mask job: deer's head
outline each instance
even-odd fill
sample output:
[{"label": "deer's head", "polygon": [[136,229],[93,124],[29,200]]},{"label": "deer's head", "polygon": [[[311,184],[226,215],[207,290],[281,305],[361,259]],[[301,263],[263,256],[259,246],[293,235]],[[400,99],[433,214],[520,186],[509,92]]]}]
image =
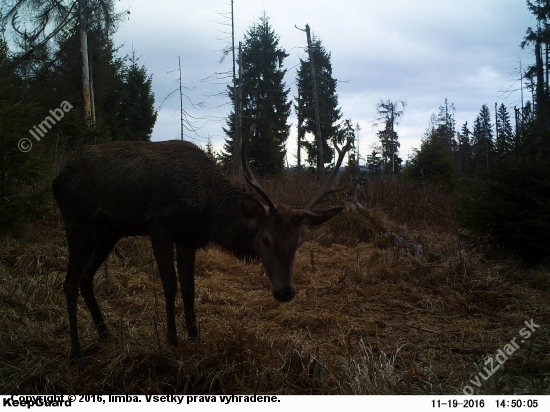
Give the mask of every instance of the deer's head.
[{"label": "deer's head", "polygon": [[312,199],[305,208],[291,208],[282,204],[276,205],[259,184],[252,174],[245,155],[246,142],[256,126],[252,125],[247,131],[243,139],[241,154],[242,166],[247,183],[258,193],[265,202],[265,204],[253,196],[244,195],[241,202],[241,210],[243,215],[252,220],[256,226],[256,235],[253,241],[253,246],[256,253],[260,258],[271,283],[271,290],[275,299],[280,302],[291,301],[295,295],[295,291],[292,272],[295,254],[302,241],[299,229],[301,225],[312,226],[319,225],[327,221],[342,211],[342,207],[327,209],[312,209],[326,194],[342,190],[342,188],[332,188],[332,184],[346,152],[351,146],[349,140],[342,150],[335,144],[339,156],[334,168],[326,183]]}]

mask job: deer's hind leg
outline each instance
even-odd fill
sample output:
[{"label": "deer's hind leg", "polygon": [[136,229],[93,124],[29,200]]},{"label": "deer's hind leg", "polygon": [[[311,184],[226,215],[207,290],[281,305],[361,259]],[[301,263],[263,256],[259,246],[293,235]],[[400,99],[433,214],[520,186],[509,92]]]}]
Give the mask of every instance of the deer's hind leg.
[{"label": "deer's hind leg", "polygon": [[105,262],[118,240],[108,236],[105,235],[97,237],[91,255],[90,255],[82,273],[79,284],[81,293],[88,308],[92,316],[100,340],[103,341],[110,339],[110,332],[105,322],[95,296],[93,284],[93,278],[97,270]]},{"label": "deer's hind leg", "polygon": [[109,332],[96,300],[93,288],[93,277],[96,271],[105,260],[114,246],[117,240],[110,239],[104,235],[100,235],[88,226],[74,225],[67,225],[67,237],[69,253],[69,261],[67,273],[63,286],[66,297],[71,337],[71,346],[70,359],[75,360],[82,357],[82,353],[78,333],[77,312],[78,294],[79,288],[91,314],[101,340],[109,337]]},{"label": "deer's hind leg", "polygon": [[69,257],[68,267],[66,277],[63,284],[64,292],[66,297],[71,339],[71,346],[70,359],[73,360],[81,358],[82,354],[79,341],[77,319],[77,314],[78,292],[80,279],[85,265],[91,254],[91,246],[88,241],[87,233],[80,227],[72,227],[67,225],[66,229],[68,245]]},{"label": "deer's hind leg", "polygon": [[188,337],[191,338],[197,337],[198,332],[196,323],[194,307],[195,292],[194,283],[194,267],[195,263],[196,249],[187,248],[178,244],[176,245],[177,259],[177,263],[178,273],[184,307],[185,318]]}]

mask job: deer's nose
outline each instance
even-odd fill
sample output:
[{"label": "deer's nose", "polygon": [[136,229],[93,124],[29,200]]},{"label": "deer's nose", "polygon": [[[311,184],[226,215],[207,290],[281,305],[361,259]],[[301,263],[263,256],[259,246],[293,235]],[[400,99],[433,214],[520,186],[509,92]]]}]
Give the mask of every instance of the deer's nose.
[{"label": "deer's nose", "polygon": [[293,288],[287,288],[273,292],[273,295],[276,300],[280,302],[288,302],[294,299],[295,295],[295,289]]}]

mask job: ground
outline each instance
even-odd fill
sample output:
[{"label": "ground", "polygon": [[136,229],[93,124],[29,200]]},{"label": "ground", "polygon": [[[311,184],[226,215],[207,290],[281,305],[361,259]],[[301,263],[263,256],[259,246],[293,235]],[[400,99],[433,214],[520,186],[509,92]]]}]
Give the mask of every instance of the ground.
[{"label": "ground", "polygon": [[[550,264],[527,267],[512,254],[476,248],[464,243],[452,221],[451,195],[428,189],[402,190],[387,181],[369,188],[366,211],[347,210],[319,229],[304,229],[305,241],[297,253],[295,265],[296,300],[281,305],[271,297],[268,280],[260,265],[241,262],[212,246],[198,253],[196,269],[196,306],[200,338],[191,341],[185,337],[182,297],[176,300],[180,343],[177,349],[166,343],[164,299],[160,281],[148,238],[122,239],[117,246],[122,258],[113,254],[95,275],[96,294],[114,338],[111,342],[99,343],[87,307],[79,300],[79,329],[85,358],[78,366],[68,363],[70,340],[63,285],[68,255],[60,215],[36,223],[16,236],[4,236],[0,241],[0,394],[55,393],[172,394],[461,394],[470,390],[477,394],[550,394]],[[261,183],[273,193],[289,192],[289,183],[279,192],[270,181]],[[422,247],[421,253],[396,239],[396,235]],[[506,360],[498,354],[511,351]]]}]

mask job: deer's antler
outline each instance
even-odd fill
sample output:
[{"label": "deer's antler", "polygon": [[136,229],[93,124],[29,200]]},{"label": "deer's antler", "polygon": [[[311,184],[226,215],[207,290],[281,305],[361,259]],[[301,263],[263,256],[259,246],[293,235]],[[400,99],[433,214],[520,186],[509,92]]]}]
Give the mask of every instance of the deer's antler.
[{"label": "deer's antler", "polygon": [[351,147],[351,143],[349,139],[347,139],[346,144],[341,150],[337,144],[335,139],[333,139],[333,144],[338,153],[338,158],[332,171],[328,179],[323,186],[319,191],[311,200],[305,208],[305,211],[311,212],[312,207],[316,205],[321,199],[324,196],[331,193],[343,190],[345,189],[345,187],[333,188],[332,185],[334,180],[343,160],[345,154]]},{"label": "deer's antler", "polygon": [[270,213],[274,213],[278,211],[277,207],[272,200],[263,189],[252,174],[252,173],[247,161],[245,152],[246,144],[249,138],[250,134],[252,134],[256,126],[254,122],[247,130],[243,138],[241,149],[241,160],[242,166],[247,183],[258,192],[258,193],[265,201],[269,207]]}]

